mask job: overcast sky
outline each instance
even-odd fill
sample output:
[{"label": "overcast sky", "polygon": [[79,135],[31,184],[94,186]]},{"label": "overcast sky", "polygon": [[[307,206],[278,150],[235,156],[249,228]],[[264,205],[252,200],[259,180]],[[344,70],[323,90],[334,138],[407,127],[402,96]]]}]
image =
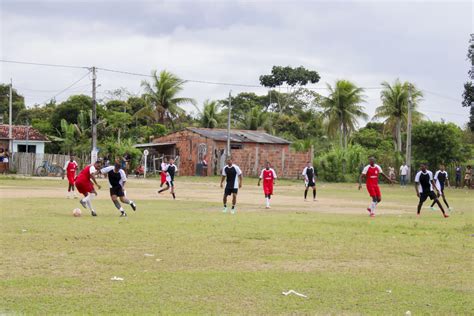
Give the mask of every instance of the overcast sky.
[{"label": "overcast sky", "polygon": [[[371,116],[379,102],[380,82],[398,79],[414,82],[426,95],[419,108],[432,120],[444,120],[463,125],[467,122],[468,109],[461,107],[463,87],[470,66],[466,58],[469,34],[473,32],[473,6],[471,1],[267,1],[24,1],[0,0],[1,59],[85,66],[93,66],[149,74],[152,69],[167,69],[185,79],[258,85],[258,75],[269,73],[273,65],[303,66],[318,71],[322,78],[316,86],[322,88],[338,79],[348,79],[363,87],[368,87],[366,109]],[[82,77],[88,71],[80,69],[68,69],[0,63],[0,82],[7,83],[12,77],[14,85],[25,97],[28,106],[44,102]],[[201,84],[188,82],[182,95],[195,98],[201,104],[206,99],[221,99],[226,97],[231,89],[233,94],[248,90],[265,95],[266,89]],[[133,93],[140,93],[141,77],[98,71],[99,97],[104,97],[104,91],[124,87]],[[55,100],[62,101],[72,94],[81,92],[90,94],[90,78],[86,77],[73,87],[57,96]],[[325,94],[325,89],[317,91]]]}]

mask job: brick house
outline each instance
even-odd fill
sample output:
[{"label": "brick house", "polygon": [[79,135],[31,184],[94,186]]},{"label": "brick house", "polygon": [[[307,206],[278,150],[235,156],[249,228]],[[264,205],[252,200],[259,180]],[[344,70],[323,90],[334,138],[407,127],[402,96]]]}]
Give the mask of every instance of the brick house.
[{"label": "brick house", "polygon": [[[148,148],[153,151],[155,155],[162,155],[172,157],[179,157],[179,175],[219,175],[221,169],[225,163],[227,140],[227,130],[188,127],[182,130],[154,139],[152,143],[137,145],[136,147]],[[241,130],[231,130],[230,136],[231,142],[231,154],[235,163],[240,166],[245,176],[257,176],[267,160],[270,161],[278,176],[284,178],[298,178],[308,160],[311,161],[313,156],[312,150],[305,152],[296,152],[290,148],[291,142],[261,131]]]}]

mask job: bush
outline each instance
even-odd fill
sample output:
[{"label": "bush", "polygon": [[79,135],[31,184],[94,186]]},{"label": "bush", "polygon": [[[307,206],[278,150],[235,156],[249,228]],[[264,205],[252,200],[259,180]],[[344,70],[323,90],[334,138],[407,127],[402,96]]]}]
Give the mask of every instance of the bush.
[{"label": "bush", "polygon": [[366,149],[359,145],[351,145],[346,150],[336,147],[326,153],[315,159],[314,164],[318,170],[318,176],[325,181],[334,182],[355,182],[360,174],[361,169],[367,161],[368,153]]}]

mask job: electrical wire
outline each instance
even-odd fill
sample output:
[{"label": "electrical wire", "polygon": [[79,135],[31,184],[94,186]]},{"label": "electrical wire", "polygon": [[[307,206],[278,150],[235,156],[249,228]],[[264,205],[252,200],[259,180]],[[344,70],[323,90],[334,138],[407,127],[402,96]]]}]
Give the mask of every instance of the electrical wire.
[{"label": "electrical wire", "polygon": [[54,99],[59,95],[73,87],[78,83],[88,76],[90,72],[90,70],[88,70],[88,72],[79,79],[77,80],[73,83],[68,86],[60,91],[50,98],[47,99],[43,102],[41,103],[46,103]]},{"label": "electrical wire", "polygon": [[41,63],[31,62],[20,61],[8,60],[0,59],[0,62],[16,64],[31,65],[43,66],[52,67],[65,68],[84,69],[88,69],[91,67],[81,66],[68,65],[58,64]]}]

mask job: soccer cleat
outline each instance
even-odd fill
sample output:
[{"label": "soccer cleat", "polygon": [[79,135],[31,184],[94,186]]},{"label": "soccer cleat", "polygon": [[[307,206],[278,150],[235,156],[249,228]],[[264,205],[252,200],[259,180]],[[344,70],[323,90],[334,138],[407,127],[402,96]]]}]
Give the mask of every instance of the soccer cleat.
[{"label": "soccer cleat", "polygon": [[443,214],[444,218],[448,218],[450,216],[447,214]]},{"label": "soccer cleat", "polygon": [[454,211],[454,208],[449,207],[448,209],[450,212]]},{"label": "soccer cleat", "polygon": [[87,209],[87,205],[86,202],[81,199],[80,201],[79,201],[82,206],[86,209]]},{"label": "soccer cleat", "polygon": [[264,208],[269,209],[270,209],[270,206],[267,206]]},{"label": "soccer cleat", "polygon": [[127,215],[125,211],[121,211],[121,213],[120,217],[127,217]]},{"label": "soccer cleat", "polygon": [[313,202],[317,201],[317,199],[313,199]]},{"label": "soccer cleat", "polygon": [[224,207],[222,211],[223,213],[227,213],[227,207]]},{"label": "soccer cleat", "polygon": [[135,210],[136,212],[136,204],[132,201],[131,200],[130,205],[134,212]]},{"label": "soccer cleat", "polygon": [[94,217],[98,216],[96,215],[98,214],[94,211],[91,211],[91,215]]},{"label": "soccer cleat", "polygon": [[430,208],[432,211],[436,211],[438,210],[434,207],[430,207]]},{"label": "soccer cleat", "polygon": [[375,213],[370,213],[370,217],[375,217]]}]

